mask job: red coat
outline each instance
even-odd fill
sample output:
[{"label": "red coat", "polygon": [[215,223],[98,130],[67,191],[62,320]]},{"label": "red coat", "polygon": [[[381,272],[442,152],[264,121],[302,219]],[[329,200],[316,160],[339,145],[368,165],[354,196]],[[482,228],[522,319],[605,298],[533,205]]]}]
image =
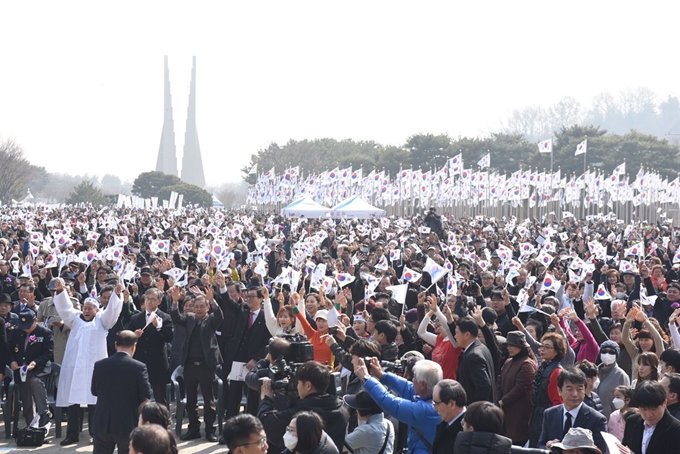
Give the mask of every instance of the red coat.
[{"label": "red coat", "polygon": [[505,414],[506,436],[512,439],[514,444],[528,440],[529,436],[529,422],[531,418],[532,410],[531,396],[533,379],[537,368],[534,360],[527,356],[520,359],[514,360],[510,357],[504,364],[497,382],[497,396],[503,404],[502,408]]}]

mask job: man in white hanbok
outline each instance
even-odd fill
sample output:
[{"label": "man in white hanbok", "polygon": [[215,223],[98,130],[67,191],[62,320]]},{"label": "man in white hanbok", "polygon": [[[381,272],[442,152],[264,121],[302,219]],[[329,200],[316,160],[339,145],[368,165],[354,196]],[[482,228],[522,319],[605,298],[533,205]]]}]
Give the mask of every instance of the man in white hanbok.
[{"label": "man in white hanbok", "polygon": [[63,446],[78,443],[80,430],[80,405],[88,405],[88,421],[91,432],[91,423],[97,398],[92,395],[90,388],[95,362],[108,357],[106,340],[108,332],[116,323],[122,308],[121,292],[123,287],[119,284],[115,289],[105,310],[100,310],[99,300],[92,298],[85,298],[82,311],[75,310],[64,289],[63,279],[58,279],[56,283],[56,293],[53,299],[56,310],[63,321],[72,331],[67,342],[59,380],[56,407],[68,407],[67,431],[66,438],[59,444]]}]

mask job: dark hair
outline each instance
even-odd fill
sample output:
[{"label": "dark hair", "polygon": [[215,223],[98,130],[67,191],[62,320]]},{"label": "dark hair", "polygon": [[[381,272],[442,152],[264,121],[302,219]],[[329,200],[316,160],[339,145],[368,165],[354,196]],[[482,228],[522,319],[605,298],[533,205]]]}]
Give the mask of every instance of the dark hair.
[{"label": "dark hair", "polygon": [[289,341],[283,338],[275,337],[270,341],[268,345],[269,353],[273,361],[282,356],[286,359],[290,359],[291,345]]},{"label": "dark hair", "polygon": [[651,375],[648,379],[643,379],[638,375],[638,381],[636,387],[640,385],[642,381],[650,380],[657,381],[659,380],[658,368],[659,360],[656,354],[652,352],[644,352],[639,355],[637,359],[638,368],[640,364],[649,366],[651,369]]},{"label": "dark hair", "polygon": [[680,349],[676,348],[668,348],[662,352],[659,358],[661,362],[662,360],[668,366],[673,367],[674,371],[680,373]]},{"label": "dark hair", "polygon": [[370,318],[372,319],[373,323],[377,323],[376,324],[380,321],[386,320],[390,320],[391,318],[389,311],[387,309],[375,307],[370,313]]},{"label": "dark hair", "polygon": [[[107,292],[113,292],[115,288],[111,285],[104,285],[99,292],[99,295],[102,295]],[[161,297],[162,299],[162,294]]]},{"label": "dark hair", "polygon": [[150,424],[137,427],[130,433],[130,444],[136,452],[141,452],[144,454],[178,454],[177,444],[174,435],[170,430],[166,429],[159,425],[155,424]]},{"label": "dark hair", "polygon": [[380,358],[381,356],[380,348],[374,341],[366,339],[357,339],[351,346],[349,350],[349,354],[358,356],[362,358],[367,357],[373,357]]},{"label": "dark hair", "polygon": [[608,331],[610,334],[612,330],[617,329],[621,331],[622,330],[622,326],[621,324],[617,322],[618,323],[614,323],[609,327]]},{"label": "dark hair", "polygon": [[139,413],[142,419],[146,423],[157,424],[166,429],[170,427],[172,419],[169,411],[167,407],[158,403],[149,401],[145,401],[139,408]]},{"label": "dark hair", "polygon": [[579,369],[584,373],[587,378],[594,378],[598,376],[598,367],[593,363],[587,360],[581,360],[577,365],[578,369]]},{"label": "dark hair", "polygon": [[535,330],[537,335],[537,339],[534,339],[539,342],[544,332],[544,324],[540,322],[541,321],[535,319],[529,318],[524,326],[528,327],[529,326],[533,326]]},{"label": "dark hair", "polygon": [[473,318],[469,316],[465,316],[459,320],[456,324],[456,328],[463,333],[470,333],[473,337],[477,337],[479,333],[479,328],[476,322]]},{"label": "dark hair", "polygon": [[561,361],[565,356],[567,352],[567,345],[564,337],[556,333],[545,333],[541,339],[541,343],[546,340],[550,340],[553,344],[556,356],[555,357],[556,360]]},{"label": "dark hair", "polygon": [[312,387],[318,392],[323,393],[327,391],[330,381],[330,373],[327,367],[316,361],[309,361],[299,367],[296,373],[296,379],[299,381],[305,381],[311,383]]},{"label": "dark hair", "polygon": [[460,383],[451,379],[443,379],[436,385],[439,390],[439,398],[442,403],[447,403],[454,401],[457,407],[464,407],[467,401],[467,395],[464,389]]},{"label": "dark hair", "polygon": [[563,388],[565,382],[569,382],[575,385],[582,385],[585,387],[587,383],[586,375],[582,370],[578,368],[571,367],[569,368],[564,368],[559,372],[558,377],[558,387],[559,389]]},{"label": "dark hair", "polygon": [[618,391],[622,393],[624,396],[624,402],[625,400],[626,399],[630,399],[632,404],[632,402],[634,394],[634,390],[632,387],[624,385],[618,385],[614,390],[614,392]]},{"label": "dark hair", "polygon": [[227,419],[224,426],[222,435],[226,441],[227,446],[230,452],[232,452],[238,447],[248,443],[252,434],[258,434],[258,435],[264,431],[263,426],[259,419],[252,415],[245,413]]},{"label": "dark hair", "polygon": [[398,332],[397,327],[390,321],[384,320],[380,320],[382,321],[377,322],[375,326],[375,334],[383,333],[385,334],[386,340],[389,343],[394,342]]},{"label": "dark hair", "polygon": [[129,348],[135,345],[137,341],[137,336],[132,331],[128,330],[123,330],[118,332],[116,336],[116,340],[115,342],[116,346],[124,348]]},{"label": "dark hair", "polygon": [[680,399],[680,373],[672,373],[670,374],[666,374],[664,378],[668,378],[669,381],[668,386],[669,392],[672,392],[677,394]]},{"label": "dark hair", "polygon": [[19,288],[26,287],[27,287],[30,292],[34,292],[35,290],[35,286],[33,282],[31,281],[32,282],[27,282],[20,285],[19,284]]},{"label": "dark hair", "polygon": [[467,425],[473,427],[476,432],[485,432],[499,434],[502,428],[504,416],[503,412],[500,408],[489,402],[483,401],[479,401],[473,403],[468,406],[464,416],[464,420]]},{"label": "dark hair", "polygon": [[375,415],[383,413],[382,409],[375,401],[368,392],[362,389],[357,395],[357,399],[361,399],[364,403],[370,404],[371,408],[363,410],[361,409],[356,409],[359,416]]},{"label": "dark hair", "polygon": [[645,380],[635,389],[634,396],[635,407],[636,406],[643,409],[646,408],[656,408],[664,404],[667,398],[664,388],[656,381]]},{"label": "dark hair", "polygon": [[324,427],[324,423],[322,419],[317,413],[310,411],[298,412],[294,417],[296,420],[296,429],[298,436],[298,440],[295,451],[304,454],[310,453],[316,449],[321,439]]}]

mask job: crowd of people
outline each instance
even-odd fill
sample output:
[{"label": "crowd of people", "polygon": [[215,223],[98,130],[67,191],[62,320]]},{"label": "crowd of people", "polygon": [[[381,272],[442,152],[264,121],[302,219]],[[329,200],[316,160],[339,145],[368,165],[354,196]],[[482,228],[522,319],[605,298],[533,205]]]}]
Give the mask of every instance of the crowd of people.
[{"label": "crowd of people", "polygon": [[[0,371],[9,365],[19,390],[25,424],[44,428],[50,421],[45,384],[58,363],[57,408],[67,408],[67,430],[62,445],[79,443],[85,405],[96,451],[177,452],[177,443],[169,429],[167,385],[174,370],[186,399],[187,429],[179,439],[218,441],[216,420],[227,417],[221,439],[231,451],[364,454],[421,453],[597,452],[650,453],[680,452],[680,369],[680,338],[677,322],[680,311],[680,256],[672,224],[623,223],[611,215],[532,219],[456,218],[432,210],[412,218],[354,219],[286,219],[272,215],[197,209],[170,210],[4,207],[0,212]],[[147,405],[154,405],[156,423],[135,428]],[[225,382],[224,403],[216,406],[213,382],[216,375]],[[203,435],[199,415],[199,387],[203,398]]]}]

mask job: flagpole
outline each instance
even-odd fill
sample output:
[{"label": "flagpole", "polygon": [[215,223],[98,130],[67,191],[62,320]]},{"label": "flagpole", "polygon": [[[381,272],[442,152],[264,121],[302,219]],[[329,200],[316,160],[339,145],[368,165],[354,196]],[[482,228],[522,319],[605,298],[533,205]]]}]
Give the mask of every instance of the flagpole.
[{"label": "flagpole", "polygon": [[[587,149],[587,145],[586,146],[586,150],[584,154],[584,172],[583,170],[584,174],[586,170],[586,161]],[[587,141],[587,136],[586,134],[585,139]],[[587,142],[585,143],[587,144]]]}]

